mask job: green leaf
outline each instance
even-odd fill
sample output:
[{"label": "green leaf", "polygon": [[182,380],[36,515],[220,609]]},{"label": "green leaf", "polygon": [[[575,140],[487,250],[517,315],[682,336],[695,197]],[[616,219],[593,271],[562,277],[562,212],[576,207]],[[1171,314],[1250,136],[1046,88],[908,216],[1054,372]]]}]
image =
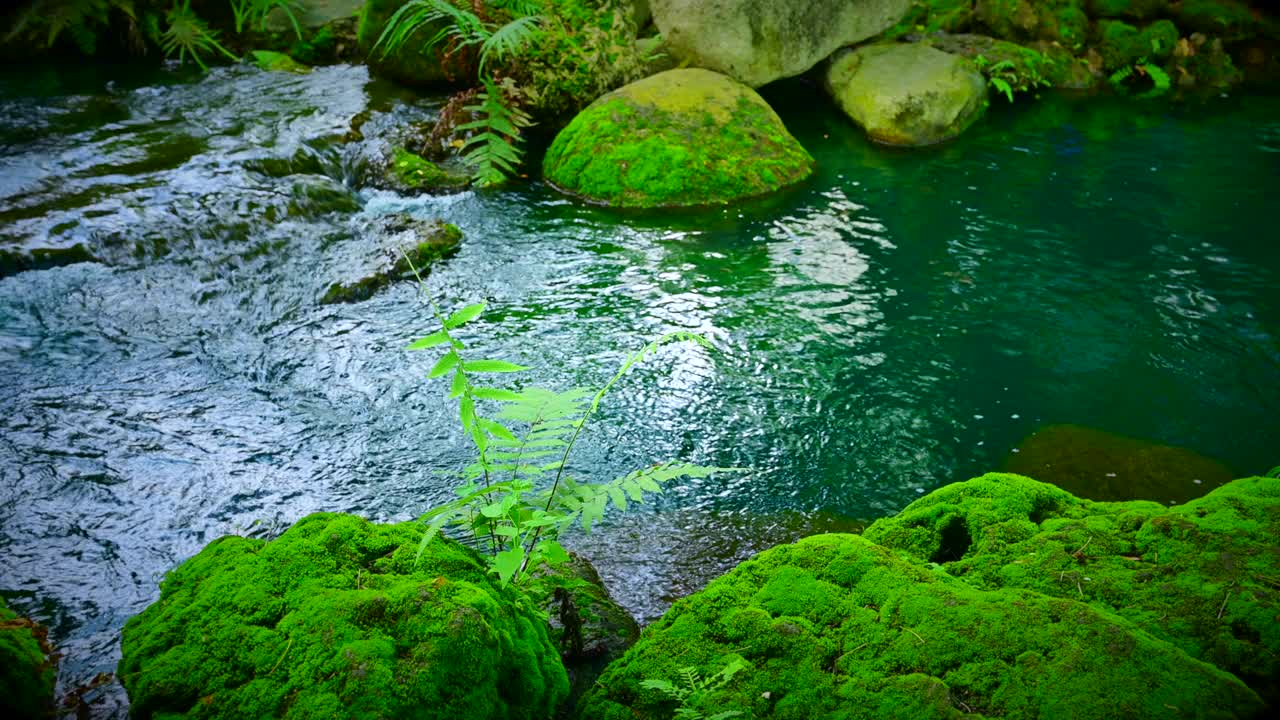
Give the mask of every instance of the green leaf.
[{"label": "green leaf", "polygon": [[426,349],[440,345],[448,341],[448,336],[443,330],[437,331],[427,336],[413,342],[406,347],[406,350],[419,350]]},{"label": "green leaf", "polygon": [[485,302],[479,302],[467,306],[453,313],[445,321],[444,326],[448,329],[453,329],[473,320],[483,312],[486,306]]},{"label": "green leaf", "polygon": [[517,440],[516,436],[508,429],[499,423],[495,421],[480,417],[477,421],[481,428],[495,436],[503,439],[513,441]]},{"label": "green leaf", "polygon": [[464,374],[460,373],[456,373],[453,377],[448,398],[453,399],[460,397],[465,393],[466,387],[466,378]]},{"label": "green leaf", "polygon": [[519,570],[525,560],[525,551],[523,545],[518,545],[512,548],[498,552],[492,560],[493,571],[497,573],[503,585],[507,584]]},{"label": "green leaf", "polygon": [[463,368],[466,372],[487,373],[503,373],[520,372],[528,369],[527,367],[504,361],[498,360],[476,360],[464,362]]},{"label": "green leaf", "polygon": [[442,376],[453,370],[459,361],[459,357],[455,352],[451,351],[439,359],[428,374],[428,379],[434,379]]},{"label": "green leaf", "polygon": [[539,543],[539,548],[542,554],[542,558],[549,564],[554,565],[560,564],[567,562],[571,559],[569,553],[563,548],[559,542],[552,540],[544,540]]},{"label": "green leaf", "polygon": [[513,391],[503,389],[480,387],[472,388],[472,395],[478,399],[508,402],[516,402],[521,399],[521,395]]},{"label": "green leaf", "polygon": [[627,498],[622,489],[615,485],[610,485],[607,490],[616,507],[620,510],[626,512],[628,504]]}]

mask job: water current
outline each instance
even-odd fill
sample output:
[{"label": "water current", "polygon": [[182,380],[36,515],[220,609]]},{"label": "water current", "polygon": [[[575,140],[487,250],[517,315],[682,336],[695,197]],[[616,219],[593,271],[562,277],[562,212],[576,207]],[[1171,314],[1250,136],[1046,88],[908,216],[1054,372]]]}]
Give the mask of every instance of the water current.
[{"label": "water current", "polygon": [[[802,82],[765,92],[820,165],[814,179],[779,196],[726,209],[636,216],[582,205],[535,181],[501,192],[412,197],[375,189],[365,181],[399,127],[431,118],[444,102],[371,82],[364,68],[337,66],[294,77],[237,66],[201,73],[92,67],[5,71],[0,84],[0,587],[11,606],[49,625],[64,654],[64,690],[114,668],[122,624],[156,598],[163,573],[223,533],[274,534],[313,510],[351,511],[378,520],[405,520],[446,497],[468,450],[442,386],[424,379],[433,358],[401,349],[431,327],[412,283],[395,284],[360,304],[320,305],[324,290],[378,253],[377,217],[400,212],[457,223],[466,235],[459,253],[430,270],[428,291],[447,306],[487,299],[490,309],[464,336],[477,353],[531,365],[530,383],[598,386],[642,341],[674,328],[704,333],[719,350],[669,345],[610,396],[573,466],[597,480],[669,457],[751,469],[679,485],[658,501],[570,542],[594,560],[617,597],[644,621],[753,551],[807,532],[856,527],[856,520],[890,514],[934,487],[1001,467],[1022,439],[1047,424],[1071,423],[1194,449],[1248,475],[1280,463],[1280,98],[1240,96],[1189,106],[1049,98],[1011,108],[998,99],[987,119],[952,145],[909,153],[874,146]],[[345,141],[352,118],[368,110],[362,139]],[[1166,502],[1189,496],[1193,488],[1169,487]],[[120,692],[103,713],[124,713]]]}]

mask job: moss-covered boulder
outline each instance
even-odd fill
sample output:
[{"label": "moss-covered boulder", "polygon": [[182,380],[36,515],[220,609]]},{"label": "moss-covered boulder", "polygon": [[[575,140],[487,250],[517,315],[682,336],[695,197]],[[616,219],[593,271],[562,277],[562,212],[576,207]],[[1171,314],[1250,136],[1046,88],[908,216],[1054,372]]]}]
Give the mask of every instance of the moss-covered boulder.
[{"label": "moss-covered boulder", "polygon": [[1233,480],[1237,475],[1222,463],[1189,450],[1076,425],[1061,424],[1042,427],[1022,441],[1006,459],[1004,470],[1053,484],[1079,497],[1101,501],[1152,500],[1162,502],[1184,502],[1198,497]]},{"label": "moss-covered boulder", "polygon": [[956,137],[980,117],[987,107],[987,83],[970,61],[923,44],[908,44],[879,44],[842,52],[834,56],[825,76],[826,87],[843,111],[867,132],[870,138],[880,143],[903,146],[931,145]]},{"label": "moss-covered boulder", "polygon": [[467,175],[441,166],[403,148],[396,148],[387,163],[387,173],[382,184],[400,193],[414,193],[441,194],[458,192],[467,188],[470,184],[470,179]]},{"label": "moss-covered boulder", "polygon": [[929,35],[940,33],[958,33],[966,31],[972,22],[974,13],[974,0],[913,0],[905,15],[897,23],[882,34],[879,39],[884,40],[891,40],[918,33]]},{"label": "moss-covered boulder", "polygon": [[377,218],[367,230],[374,240],[366,253],[349,268],[349,278],[330,284],[321,299],[321,304],[349,303],[367,300],[379,291],[397,281],[414,281],[418,275],[425,276],[431,265],[456,251],[463,235],[456,226],[439,220],[422,220],[402,213]]},{"label": "moss-covered boulder", "polygon": [[1277,19],[1251,9],[1248,4],[1239,0],[1182,0],[1173,5],[1174,17],[1179,27],[1188,32],[1199,32],[1212,37],[1217,37],[1229,43],[1243,41],[1262,35],[1274,38],[1280,37],[1280,23]]},{"label": "moss-covered boulder", "polygon": [[1089,71],[1087,63],[1074,57],[1059,45],[1048,43],[1037,43],[1037,48],[975,34],[935,34],[922,41],[940,50],[974,60],[977,67],[984,75],[995,72],[1001,78],[1008,82],[1014,91],[1029,91],[1043,87],[1070,89],[1088,89],[1098,81]]},{"label": "moss-covered boulder", "polygon": [[125,624],[118,674],[129,694],[134,718],[394,718],[546,720],[567,692],[567,680],[541,613],[517,589],[501,587],[475,553],[450,541],[433,540],[415,565],[415,554],[422,529],[418,524],[374,525],[353,516],[321,513],[304,518],[273,542],[232,536],[218,539],[165,577],[159,600]]},{"label": "moss-covered boulder", "polygon": [[653,18],[674,56],[684,64],[715,70],[754,87],[782,78],[798,75],[815,66],[837,49],[872,37],[892,26],[904,16],[910,5],[910,0],[723,0],[716,2],[701,0],[650,0]]},{"label": "moss-covered boulder", "polygon": [[47,631],[37,623],[17,615],[0,599],[0,717],[22,720],[32,720],[54,716],[54,692],[57,674],[56,656],[47,642]]},{"label": "moss-covered boulder", "polygon": [[393,50],[377,44],[391,17],[409,0],[367,0],[361,9],[356,34],[358,48],[372,72],[400,83],[415,87],[426,87],[437,86],[449,82],[450,73],[445,64],[443,44],[438,44],[429,52],[422,52],[422,48],[443,28],[434,22],[426,24],[409,35],[405,42]]},{"label": "moss-covered boulder", "polygon": [[720,74],[700,69],[671,70],[628,85],[597,99],[556,136],[544,159],[545,178],[558,189],[596,203],[620,207],[646,208],[715,205],[766,194],[803,180],[811,174],[815,162],[788,131],[767,103],[755,91]]},{"label": "moss-covered boulder", "polygon": [[1104,20],[1097,23],[1096,32],[1096,46],[1103,60],[1104,68],[1109,71],[1132,65],[1140,60],[1159,61],[1167,59],[1174,51],[1179,39],[1179,31],[1172,21],[1165,19],[1150,24],[1140,29],[1122,21]]},{"label": "moss-covered boulder", "polygon": [[947,573],[983,590],[1019,589],[1082,602],[1116,613],[1155,637],[1170,642],[1193,657],[1235,674],[1273,703],[1280,699],[1280,514],[1280,478],[1248,478],[1235,481],[1195,501],[1172,508],[1145,501],[1106,503],[1082,500],[1057,487],[1012,474],[993,474],[944,487],[914,502],[896,516],[875,521],[865,532],[866,539],[900,550],[920,560],[943,564]]},{"label": "moss-covered boulder", "polygon": [[312,68],[295,60],[285,53],[263,50],[256,50],[251,53],[255,65],[264,71],[273,72],[285,72],[297,74],[303,74],[311,72]]},{"label": "moss-covered boulder", "polygon": [[761,553],[697,593],[676,603],[622,659],[612,664],[580,706],[583,720],[670,719],[674,704],[665,693],[641,685],[648,679],[682,684],[683,667],[704,678],[740,663],[744,668],[721,687],[695,693],[687,703],[706,715],[735,710],[755,719],[838,720],[861,718],[1087,718],[1168,717],[1170,712],[1196,717],[1248,717],[1261,709],[1261,699],[1235,677],[1197,659],[1114,614],[1080,602],[1017,589],[981,590],[919,561],[910,560],[855,535],[819,535]]},{"label": "moss-covered boulder", "polygon": [[1019,41],[1044,40],[1058,43],[1074,50],[1086,41],[1089,23],[1084,0],[976,0],[975,11],[976,19],[998,38]]}]

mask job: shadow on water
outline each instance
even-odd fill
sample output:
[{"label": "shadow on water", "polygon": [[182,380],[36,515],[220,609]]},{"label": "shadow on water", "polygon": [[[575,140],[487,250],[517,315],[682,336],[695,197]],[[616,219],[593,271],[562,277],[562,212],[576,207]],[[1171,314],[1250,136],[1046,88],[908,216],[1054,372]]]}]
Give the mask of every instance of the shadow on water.
[{"label": "shadow on water", "polygon": [[[1051,100],[996,112],[957,143],[912,154],[877,147],[795,85],[766,91],[820,165],[815,178],[774,198],[693,214],[620,215],[568,201],[536,182],[502,193],[403,198],[365,182],[405,124],[431,118],[441,99],[415,99],[369,81],[364,69],[338,66],[301,76],[268,75],[242,66],[196,75],[40,75],[0,80],[0,462],[0,586],[18,609],[50,624],[67,655],[61,682],[70,688],[115,665],[121,625],[155,598],[162,574],[214,538],[232,532],[272,535],[313,510],[353,511],[378,520],[405,519],[451,495],[448,473],[464,464],[467,448],[442,389],[422,380],[431,358],[401,350],[429,327],[412,285],[396,284],[363,303],[321,306],[323,291],[368,257],[380,215],[400,212],[457,223],[465,234],[461,250],[427,277],[430,293],[449,304],[488,299],[491,309],[463,338],[479,353],[533,366],[530,383],[598,385],[644,340],[676,328],[704,333],[719,351],[670,345],[618,387],[582,444],[574,472],[599,479],[670,457],[752,470],[683,484],[632,516],[609,518],[597,533],[570,541],[594,560],[621,600],[645,620],[755,550],[811,532],[858,528],[837,518],[888,515],[936,486],[1000,467],[1012,449],[1043,426],[1070,424],[1197,450],[1243,475],[1276,465],[1274,419],[1280,404],[1280,262],[1271,230],[1280,156],[1280,100],[1242,96],[1202,108],[1124,107]],[[352,118],[369,110],[360,141],[343,143]]]}]

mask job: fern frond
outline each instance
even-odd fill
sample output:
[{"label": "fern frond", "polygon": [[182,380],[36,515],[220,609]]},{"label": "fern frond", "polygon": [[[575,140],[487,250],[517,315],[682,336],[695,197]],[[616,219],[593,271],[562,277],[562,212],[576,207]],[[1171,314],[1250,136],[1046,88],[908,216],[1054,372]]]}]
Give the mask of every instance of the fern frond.
[{"label": "fern frond", "polygon": [[202,69],[208,69],[203,56],[218,51],[232,61],[237,61],[237,57],[216,41],[216,32],[210,29],[190,8],[190,0],[184,0],[180,3],[176,0],[166,16],[167,27],[161,36],[161,46],[167,56],[177,54],[179,62],[184,62],[188,53]]},{"label": "fern frond", "polygon": [[504,57],[518,51],[538,38],[544,31],[545,17],[538,15],[527,15],[511,21],[501,27],[485,38],[481,46],[479,65],[479,72],[483,74],[489,57],[499,61]]},{"label": "fern frond", "polygon": [[500,184],[515,173],[521,161],[522,152],[517,145],[521,139],[519,130],[532,124],[530,118],[518,109],[507,104],[500,89],[490,78],[484,77],[485,91],[477,95],[480,104],[464,108],[477,116],[476,120],[458,126],[458,130],[477,130],[482,131],[467,140],[463,148],[463,160],[472,166],[474,180],[480,187],[490,187]]}]

